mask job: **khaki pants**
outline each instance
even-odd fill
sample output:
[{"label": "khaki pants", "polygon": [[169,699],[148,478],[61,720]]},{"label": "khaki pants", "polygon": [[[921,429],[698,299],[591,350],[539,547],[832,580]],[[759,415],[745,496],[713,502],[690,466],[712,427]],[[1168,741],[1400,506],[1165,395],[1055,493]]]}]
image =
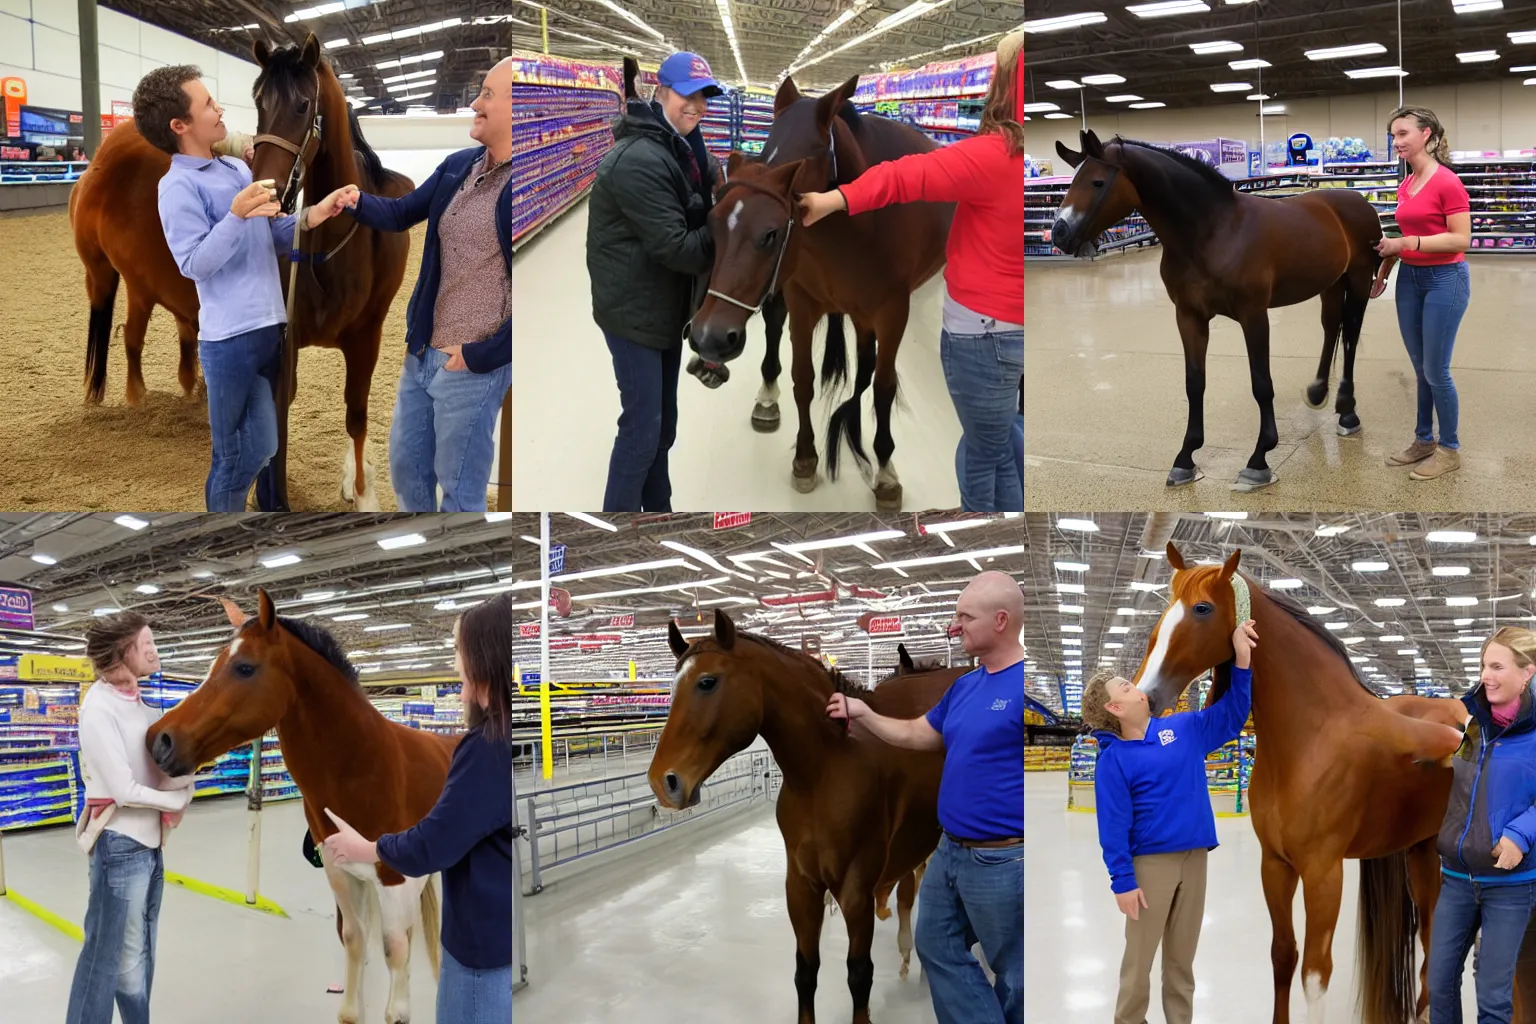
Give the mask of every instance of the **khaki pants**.
[{"label": "khaki pants", "polygon": [[1126,919],[1126,947],[1121,967],[1115,1024],[1144,1024],[1151,994],[1151,969],[1157,950],[1162,947],[1162,1004],[1167,1024],[1191,1024],[1195,983],[1193,967],[1205,903],[1208,850],[1198,849],[1185,852],[1138,856],[1133,861],[1136,878],[1148,905],[1140,910],[1139,920]]}]

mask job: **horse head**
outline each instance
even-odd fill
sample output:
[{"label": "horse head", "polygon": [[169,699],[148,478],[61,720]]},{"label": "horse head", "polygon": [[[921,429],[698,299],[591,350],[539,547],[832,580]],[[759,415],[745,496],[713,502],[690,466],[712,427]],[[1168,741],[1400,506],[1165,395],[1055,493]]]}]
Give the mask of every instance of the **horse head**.
[{"label": "horse head", "polygon": [[252,50],[261,70],[252,88],[258,117],[252,172],[254,180],[269,179],[283,184],[278,196],[284,214],[291,213],[309,168],[319,150],[322,130],[343,131],[344,125],[322,124],[322,79],[328,78],[340,89],[328,64],[322,59],[320,43],[312,32],[301,47],[290,45],[272,49],[265,40],[257,39]]},{"label": "horse head", "polygon": [[[1171,542],[1167,546],[1168,563],[1176,570],[1170,585],[1171,600],[1148,639],[1150,647],[1133,681],[1147,696],[1154,716],[1172,707],[1188,685],[1206,671],[1233,659],[1234,653],[1231,638],[1238,622],[1239,604],[1249,602],[1248,581],[1236,573],[1241,554],[1235,550],[1222,565],[1187,568],[1177,547]],[[1244,607],[1244,618],[1252,614]]]},{"label": "horse head", "polygon": [[690,643],[672,622],[668,629],[668,642],[679,662],[668,716],[649,768],[649,783],[660,805],[677,810],[698,804],[701,785],[727,758],[748,746],[762,728],[766,683],[775,666],[767,648],[758,643],[740,642],[733,622],[724,611],[716,609],[713,632]]},{"label": "horse head", "polygon": [[1057,154],[1077,171],[1060,205],[1051,232],[1052,242],[1061,252],[1078,257],[1092,257],[1098,252],[1098,239],[1105,230],[1122,220],[1138,206],[1140,200],[1134,185],[1123,172],[1123,146],[1117,140],[1103,145],[1094,131],[1080,131],[1081,150],[1073,152],[1058,140],[1056,144]]},{"label": "horse head", "polygon": [[156,764],[170,776],[185,775],[221,755],[272,730],[297,699],[296,670],[284,620],[278,620],[272,600],[265,590],[258,590],[258,613],[250,618],[231,600],[220,598],[236,635],[215,659],[201,685],[147,731],[146,743]]}]

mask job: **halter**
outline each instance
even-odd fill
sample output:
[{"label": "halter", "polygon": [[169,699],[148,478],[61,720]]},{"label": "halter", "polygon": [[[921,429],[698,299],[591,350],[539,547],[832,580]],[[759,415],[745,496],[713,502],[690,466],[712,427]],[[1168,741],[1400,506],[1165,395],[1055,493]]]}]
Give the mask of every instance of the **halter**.
[{"label": "halter", "polygon": [[1251,593],[1247,582],[1241,575],[1234,573],[1230,580],[1234,593],[1236,604],[1237,623],[1239,625],[1251,618]]},{"label": "halter", "polygon": [[744,187],[772,198],[784,206],[787,214],[786,227],[772,276],[759,302],[753,307],[711,287],[706,294],[715,297],[747,311],[749,315],[759,313],[776,291],[780,272],[789,241],[795,217],[794,207],[789,199],[750,180],[736,179],[727,182],[720,192],[716,203],[733,187]]},{"label": "halter", "polygon": [[322,116],[319,112],[320,98],[319,75],[316,71],[315,82],[315,98],[316,112],[311,125],[298,146],[283,137],[271,134],[257,134],[253,140],[253,150],[263,144],[273,144],[293,154],[295,159],[280,199],[280,211],[285,215],[292,213],[292,204],[303,185],[309,166],[318,151],[322,135]]}]

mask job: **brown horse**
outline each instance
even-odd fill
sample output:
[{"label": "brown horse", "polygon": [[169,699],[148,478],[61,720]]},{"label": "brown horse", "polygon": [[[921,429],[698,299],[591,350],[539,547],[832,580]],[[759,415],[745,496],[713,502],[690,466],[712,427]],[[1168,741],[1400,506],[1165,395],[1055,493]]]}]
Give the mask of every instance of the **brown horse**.
[{"label": "brown horse", "polygon": [[[818,462],[809,411],[815,388],[812,347],[814,326],[827,314],[846,313],[854,323],[858,356],[854,394],[832,414],[827,445],[827,474],[835,478],[841,441],[846,438],[882,512],[900,510],[902,489],[891,457],[895,447],[889,424],[897,388],[896,357],[908,320],[911,293],[940,270],[954,204],[913,203],[887,207],[855,218],[840,214],[798,231],[797,195],[849,183],[874,164],[933,149],[937,145],[916,129],[873,115],[861,115],[850,102],[858,83],[857,76],[818,99],[803,98],[791,78],[784,81],[776,94],[774,120],[760,164],[734,152],[728,164],[729,178],[709,216],[716,248],[710,288],[691,325],[689,343],[704,361],[721,364],[739,356],[746,345],[746,321],[781,291],[787,305],[792,347],[792,380],[800,419],[792,481],[803,494],[816,487]],[[873,445],[879,468],[872,467],[862,445],[861,397],[872,381],[877,428]]]},{"label": "brown horse", "polygon": [[900,750],[856,732],[851,736],[824,711],[833,692],[853,693],[886,714],[921,714],[938,703],[959,672],[901,676],[869,692],[809,656],[762,637],[738,632],[729,616],[716,609],[713,633],[689,643],[672,622],[668,642],[679,661],[671,707],[648,774],[660,805],[677,810],[698,803],[700,787],[724,761],[762,735],[784,776],[775,811],[787,852],[786,897],[797,946],[795,979],[801,1024],[814,1024],[820,934],[824,917],[824,894],[831,890],[844,915],[849,935],[848,982],[854,1005],[853,1024],[868,1024],[873,971],[871,955],[877,891],[906,880],[936,847],[940,834],[936,808],[943,754]]},{"label": "brown horse", "polygon": [[1252,392],[1261,412],[1258,446],[1232,489],[1247,492],[1276,482],[1265,456],[1279,443],[1273,407],[1268,310],[1322,296],[1324,343],[1317,378],[1307,389],[1308,404],[1318,409],[1326,398],[1330,368],[1341,327],[1344,341],[1344,369],[1337,396],[1338,432],[1346,437],[1360,431],[1353,390],[1354,361],[1373,278],[1382,260],[1373,248],[1383,235],[1377,212],[1361,194],[1347,189],[1324,189],[1281,199],[1241,194],[1217,170],[1189,156],[1117,136],[1105,144],[1091,131],[1080,133],[1082,150],[1074,153],[1058,140],[1057,153],[1078,170],[1061,204],[1051,232],[1054,246],[1071,256],[1093,257],[1101,232],[1138,209],[1162,242],[1161,278],[1174,305],[1184,352],[1189,421],[1183,445],[1166,482],[1169,487],[1191,484],[1202,477],[1192,454],[1204,445],[1203,401],[1210,320],[1221,315],[1242,326],[1249,360]]},{"label": "brown horse", "polygon": [[[389,721],[372,706],[357,681],[357,673],[332,635],[308,621],[276,616],[272,599],[261,589],[258,615],[248,619],[233,602],[224,602],[236,635],[215,659],[203,684],[150,728],[145,741],[155,762],[169,774],[180,777],[275,728],[286,766],[302,796],[306,822],[317,846],[338,830],[323,810],[328,807],[369,839],[410,828],[427,815],[441,794],[457,739],[415,730]],[[409,964],[418,903],[434,979],[440,969],[438,896],[430,878],[406,878],[385,865],[332,864],[326,854],[325,872],[336,899],[348,962],[345,994],[337,1017],[341,1024],[356,1024],[361,1018],[368,906],[376,900],[381,913],[384,952],[391,979],[385,1020],[390,1024],[409,1020]]]},{"label": "brown horse", "polygon": [[[76,248],[84,265],[91,310],[85,376],[87,402],[103,400],[114,305],[119,280],[127,281],[128,308],[124,339],[128,362],[127,402],[137,406],[145,394],[140,355],[153,306],[163,305],[176,320],[181,346],[178,381],[189,397],[196,383],[198,303],[195,285],[180,273],[165,242],[157,204],[157,183],[170,167],[170,157],[146,141],[130,121],[111,131],[70,195],[70,217]],[[341,493],[361,511],[378,511],[373,469],[365,460],[368,397],[385,317],[404,274],[409,237],[361,227],[348,213],[303,234],[305,254],[325,254],[323,261],[309,263],[300,271],[289,335],[298,345],[340,348],[346,364],[346,424],[351,443],[343,463]],[[280,198],[286,213],[293,209],[301,180],[307,197],[313,201],[349,182],[372,194],[403,197],[414,186],[407,177],[385,169],[364,138],[340,84],[312,33],[303,45],[273,49],[257,40],[253,52],[262,69],[254,87],[259,130],[252,175],[285,183]],[[278,395],[279,449],[272,463],[277,504],[286,510],[287,403],[292,394]],[[296,346],[286,347],[286,392],[295,387]],[[286,296],[290,278],[287,252],[277,258]],[[310,137],[318,113],[322,127],[316,140]],[[292,174],[301,148],[306,161]]]},{"label": "brown horse", "polygon": [[[1461,742],[1466,710],[1457,700],[1381,699],[1359,678],[1342,643],[1296,603],[1237,574],[1238,551],[1221,566],[1186,567],[1179,550],[1170,542],[1171,601],[1152,634],[1136,679],[1156,714],[1172,708],[1188,683],[1214,667],[1219,688],[1225,688],[1233,655],[1230,637],[1249,602],[1260,641],[1253,653],[1253,712],[1257,741],[1250,788],[1251,819],[1262,848],[1262,882],[1273,928],[1274,1024],[1289,1023],[1290,987],[1298,960],[1291,905],[1300,880],[1307,919],[1300,968],[1310,1024],[1319,1024],[1332,971],[1332,940],[1341,903],[1344,859],[1360,859],[1359,977],[1364,1024],[1401,1024],[1428,1010],[1427,961],[1433,912],[1440,886],[1440,867],[1435,845],[1451,786],[1450,758]],[[1414,933],[1417,928],[1425,956],[1416,1005],[1413,985]]]}]

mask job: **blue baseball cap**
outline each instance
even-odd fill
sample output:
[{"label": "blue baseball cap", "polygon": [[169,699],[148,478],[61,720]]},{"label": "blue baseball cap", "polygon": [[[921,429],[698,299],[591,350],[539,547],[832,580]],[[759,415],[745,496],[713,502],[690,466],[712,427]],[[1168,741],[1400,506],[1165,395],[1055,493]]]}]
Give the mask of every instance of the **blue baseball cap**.
[{"label": "blue baseball cap", "polygon": [[706,98],[720,95],[725,91],[713,78],[709,64],[699,54],[683,51],[674,54],[661,63],[657,73],[658,84],[666,87],[683,96],[690,96],[704,89]]}]

